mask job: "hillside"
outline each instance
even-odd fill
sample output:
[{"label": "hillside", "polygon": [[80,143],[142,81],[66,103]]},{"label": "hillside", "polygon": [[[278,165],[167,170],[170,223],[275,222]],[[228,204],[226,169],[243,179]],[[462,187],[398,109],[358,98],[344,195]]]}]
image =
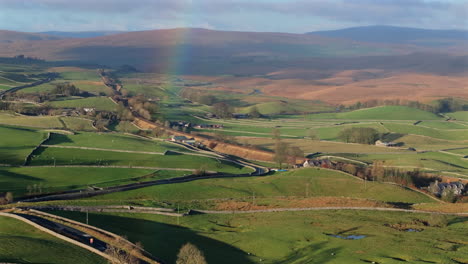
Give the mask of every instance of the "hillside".
[{"label": "hillside", "polygon": [[468,31],[464,30],[440,30],[424,29],[389,26],[382,26],[378,25],[374,26],[356,27],[337,30],[309,32],[308,34],[320,36],[345,39],[366,42],[382,43],[405,44],[409,44],[428,47],[448,47],[460,45],[466,45],[468,38]]},{"label": "hillside", "polygon": [[55,36],[41,33],[29,33],[12,31],[4,30],[0,30],[0,43],[9,43],[30,41],[45,40],[55,40],[63,38],[59,36]]},{"label": "hillside", "polygon": [[116,34],[123,33],[122,31],[77,31],[79,32],[71,31],[70,32],[64,31],[47,31],[45,32],[39,32],[42,34],[46,34],[52,36],[56,36],[62,38],[88,38],[104,36]]},{"label": "hillside", "polygon": [[[180,28],[178,29],[156,30],[133,32],[90,38],[79,38],[27,43],[8,43],[0,45],[0,56],[12,56],[18,54],[23,54],[51,60],[75,60],[113,65],[132,64],[141,68],[159,71],[167,70],[168,65],[183,63],[185,67],[178,69],[180,71],[203,72],[213,74],[230,72],[241,65],[252,65],[247,70],[248,74],[266,73],[279,68],[288,68],[307,58],[326,58],[349,57],[402,54],[418,51],[407,47],[378,44],[359,43],[312,35],[300,34],[252,32],[218,31],[203,29]],[[305,61],[308,66],[319,64]],[[271,64],[272,60],[282,64]],[[252,67],[258,70],[251,71]]]}]

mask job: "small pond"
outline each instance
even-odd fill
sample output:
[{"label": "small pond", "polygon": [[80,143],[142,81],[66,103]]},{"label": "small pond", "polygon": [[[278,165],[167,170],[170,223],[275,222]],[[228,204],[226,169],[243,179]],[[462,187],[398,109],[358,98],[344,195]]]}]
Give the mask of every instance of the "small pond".
[{"label": "small pond", "polygon": [[326,235],[331,236],[337,238],[348,240],[358,240],[362,239],[366,237],[365,235],[354,235],[344,236],[338,235],[328,234]]}]

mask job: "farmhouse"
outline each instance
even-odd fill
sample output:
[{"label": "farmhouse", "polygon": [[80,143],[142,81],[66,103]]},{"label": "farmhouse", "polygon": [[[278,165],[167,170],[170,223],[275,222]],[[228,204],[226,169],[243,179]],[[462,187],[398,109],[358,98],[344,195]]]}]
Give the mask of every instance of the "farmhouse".
[{"label": "farmhouse", "polygon": [[327,159],[316,160],[312,160],[308,159],[303,163],[303,167],[330,167],[331,165],[331,161]]},{"label": "farmhouse", "polygon": [[171,141],[176,142],[183,142],[187,140],[188,140],[188,138],[184,136],[172,136],[171,139]]},{"label": "farmhouse", "polygon": [[454,193],[453,194],[457,195],[461,195],[463,194],[465,189],[465,185],[461,182],[457,182],[441,183],[436,180],[436,181],[429,186],[429,190],[434,194],[439,196],[446,192],[450,191]]},{"label": "farmhouse", "polygon": [[398,143],[390,142],[384,142],[380,140],[377,140],[375,143],[376,146],[389,147],[394,147],[398,146]]}]

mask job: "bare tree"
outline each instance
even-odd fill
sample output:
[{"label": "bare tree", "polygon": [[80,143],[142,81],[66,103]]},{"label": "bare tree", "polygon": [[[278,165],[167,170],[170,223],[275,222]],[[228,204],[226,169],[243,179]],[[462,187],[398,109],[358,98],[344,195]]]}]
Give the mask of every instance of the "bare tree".
[{"label": "bare tree", "polygon": [[274,160],[277,164],[278,163],[280,169],[282,169],[282,165],[287,162],[288,152],[288,144],[284,142],[283,142],[279,139],[277,139],[275,145],[275,151]]},{"label": "bare tree", "polygon": [[186,244],[182,246],[179,252],[178,257],[176,264],[207,264],[203,253],[194,245],[190,243],[186,243]]},{"label": "bare tree", "polygon": [[108,244],[107,249],[103,252],[108,255],[113,259],[108,261],[111,264],[138,264],[139,262],[137,258],[121,248],[124,247],[123,242],[119,240],[114,244],[116,245],[112,245]]}]

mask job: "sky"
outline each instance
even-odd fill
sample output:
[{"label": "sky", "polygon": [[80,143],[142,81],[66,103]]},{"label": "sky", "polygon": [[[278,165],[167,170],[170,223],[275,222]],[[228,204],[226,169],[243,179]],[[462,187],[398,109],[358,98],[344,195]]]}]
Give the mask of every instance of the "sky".
[{"label": "sky", "polygon": [[279,32],[301,33],[320,30],[327,30],[358,26],[377,25],[388,25],[437,29],[468,29],[468,0],[0,0],[0,29],[30,32],[57,31],[91,31],[106,30],[131,31],[185,27],[194,27],[221,30]]}]

